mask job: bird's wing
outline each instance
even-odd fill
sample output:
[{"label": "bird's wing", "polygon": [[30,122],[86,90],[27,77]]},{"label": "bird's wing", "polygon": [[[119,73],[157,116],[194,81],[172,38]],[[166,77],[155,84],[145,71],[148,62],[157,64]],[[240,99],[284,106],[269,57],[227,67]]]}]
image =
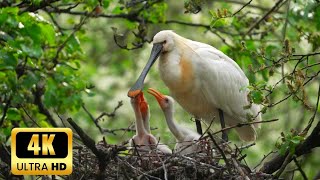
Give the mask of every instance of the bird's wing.
[{"label": "bird's wing", "polygon": [[250,109],[245,111],[244,106],[248,105],[247,94],[248,92],[246,88],[249,84],[249,82],[247,78],[239,66],[231,59],[220,51],[208,45],[204,46],[200,46],[194,50],[193,58],[197,60],[192,62],[197,63],[194,67],[199,68],[194,71],[199,74],[195,77],[200,77],[197,80],[200,85],[201,91],[206,98],[216,107],[221,109],[230,116],[240,118],[242,122],[246,119],[247,113],[250,113]]}]

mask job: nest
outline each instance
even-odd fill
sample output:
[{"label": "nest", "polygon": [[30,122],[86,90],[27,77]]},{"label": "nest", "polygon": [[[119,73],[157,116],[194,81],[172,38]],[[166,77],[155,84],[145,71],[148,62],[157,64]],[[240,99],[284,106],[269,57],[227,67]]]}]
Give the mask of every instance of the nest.
[{"label": "nest", "polygon": [[253,171],[247,166],[244,160],[246,156],[241,153],[242,149],[252,147],[248,146],[239,148],[236,145],[234,150],[228,143],[218,143],[210,132],[207,132],[209,136],[200,138],[208,143],[198,143],[202,146],[200,153],[195,153],[188,155],[181,155],[177,152],[170,155],[165,155],[152,151],[142,154],[137,151],[133,153],[128,152],[129,147],[124,143],[120,145],[109,145],[104,139],[97,144],[69,117],[68,121],[80,137],[81,145],[74,146],[73,151],[74,155],[73,158],[73,173],[66,178],[71,179],[247,179],[273,179],[272,175],[262,173]]},{"label": "nest", "polygon": [[170,155],[164,155],[152,151],[144,154],[134,153],[126,153],[127,146],[108,145],[102,141],[96,146],[100,151],[105,153],[105,159],[97,158],[95,154],[85,146],[80,146],[74,147],[74,168],[72,175],[67,178],[70,179],[179,179],[251,179],[272,179],[272,175],[254,172],[246,165],[242,162],[244,157],[238,147],[237,150],[233,150],[227,145],[221,144],[215,154],[209,151],[187,155],[180,155],[177,153]]}]

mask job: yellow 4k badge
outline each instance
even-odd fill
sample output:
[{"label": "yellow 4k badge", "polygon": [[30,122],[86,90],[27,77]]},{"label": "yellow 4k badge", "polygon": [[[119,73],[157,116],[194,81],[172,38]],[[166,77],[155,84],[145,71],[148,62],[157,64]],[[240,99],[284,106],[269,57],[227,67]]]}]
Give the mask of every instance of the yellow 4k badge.
[{"label": "yellow 4k badge", "polygon": [[14,128],[11,133],[12,137],[11,150],[11,169],[13,174],[18,175],[67,175],[71,174],[72,170],[72,130],[69,128]]}]

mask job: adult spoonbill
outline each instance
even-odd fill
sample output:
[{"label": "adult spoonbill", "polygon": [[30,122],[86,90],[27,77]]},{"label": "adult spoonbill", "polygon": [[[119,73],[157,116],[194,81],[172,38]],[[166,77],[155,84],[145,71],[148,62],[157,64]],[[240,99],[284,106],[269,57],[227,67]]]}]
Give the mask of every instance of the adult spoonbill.
[{"label": "adult spoonbill", "polygon": [[156,138],[150,133],[150,127],[145,126],[149,126],[149,122],[145,122],[150,120],[149,119],[150,115],[149,117],[148,105],[144,98],[144,97],[142,92],[135,97],[131,99],[131,104],[135,114],[136,122],[135,127],[136,125],[136,135],[133,136],[129,143],[131,147],[137,147],[137,150],[141,153],[147,153],[155,149],[159,152],[161,152],[165,154],[170,154],[173,152],[166,145],[160,144]]},{"label": "adult spoonbill", "polygon": [[[160,55],[159,68],[161,78],[169,89],[173,98],[187,111],[197,118],[201,118],[210,123],[219,114],[219,120],[224,120],[222,114],[227,125],[231,126],[248,121],[248,115],[253,115],[256,121],[261,120],[260,112],[260,107],[254,103],[248,108],[243,108],[250,104],[247,98],[249,92],[245,87],[249,85],[249,81],[239,66],[233,60],[223,53],[210,45],[190,40],[178,35],[170,30],[164,30],[156,34],[153,39],[153,46],[149,60],[136,82],[131,88],[128,93],[128,97],[134,97],[141,92],[146,75],[156,60]],[[256,133],[255,128],[259,125],[255,124],[236,128],[236,130],[241,139],[248,141],[252,141],[256,139]],[[223,111],[223,114],[218,112]]]},{"label": "adult spoonbill", "polygon": [[164,95],[154,89],[150,88],[149,87],[148,92],[149,93],[155,97],[163,112],[164,113],[167,124],[170,130],[175,137],[176,139],[176,143],[174,151],[183,155],[201,151],[201,150],[205,148],[202,148],[200,143],[198,142],[201,136],[201,135],[185,127],[181,126],[175,122],[173,115],[174,113],[174,100],[169,96]]}]

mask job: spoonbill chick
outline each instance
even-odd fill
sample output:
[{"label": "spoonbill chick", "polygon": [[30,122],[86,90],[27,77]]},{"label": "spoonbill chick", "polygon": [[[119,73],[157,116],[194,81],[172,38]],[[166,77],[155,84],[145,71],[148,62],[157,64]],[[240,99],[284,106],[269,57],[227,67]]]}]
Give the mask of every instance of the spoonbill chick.
[{"label": "spoonbill chick", "polygon": [[[248,117],[256,117],[250,120],[261,121],[260,109],[259,105],[250,103],[247,97],[249,90],[246,88],[249,84],[248,79],[237,63],[222,52],[207,44],[190,40],[179,35],[170,30],[164,30],[156,34],[153,39],[153,46],[149,60],[136,82],[131,88],[128,93],[128,97],[134,97],[140,93],[143,87],[144,80],[151,67],[160,55],[160,60],[158,65],[161,78],[170,91],[173,98],[187,111],[197,118],[201,118],[209,124],[214,119],[224,120],[228,126],[233,126],[242,123],[248,122]],[[255,128],[259,126],[256,124],[235,128],[240,138],[246,141],[253,141],[257,138]]]},{"label": "spoonbill chick", "polygon": [[148,115],[149,113],[148,108],[149,110],[148,105],[144,98],[143,94],[141,91],[136,97],[131,99],[131,104],[135,114],[136,122],[135,127],[136,125],[136,135],[133,136],[129,143],[131,147],[136,147],[139,152],[140,153],[144,154],[148,153],[152,150],[156,149],[158,153],[159,152],[166,154],[171,154],[172,152],[169,147],[163,144],[160,144],[156,138],[150,133],[149,120],[150,115]]},{"label": "spoonbill chick", "polygon": [[181,155],[192,154],[190,153],[200,152],[202,148],[201,149],[201,144],[198,142],[201,136],[201,135],[197,133],[192,130],[182,126],[176,123],[173,116],[174,112],[174,101],[172,97],[161,94],[160,92],[154,89],[150,88],[149,87],[148,92],[149,93],[155,97],[159,104],[165,116],[166,121],[169,128],[172,133],[175,137],[176,139],[176,143],[175,147],[174,152],[180,153]]}]

